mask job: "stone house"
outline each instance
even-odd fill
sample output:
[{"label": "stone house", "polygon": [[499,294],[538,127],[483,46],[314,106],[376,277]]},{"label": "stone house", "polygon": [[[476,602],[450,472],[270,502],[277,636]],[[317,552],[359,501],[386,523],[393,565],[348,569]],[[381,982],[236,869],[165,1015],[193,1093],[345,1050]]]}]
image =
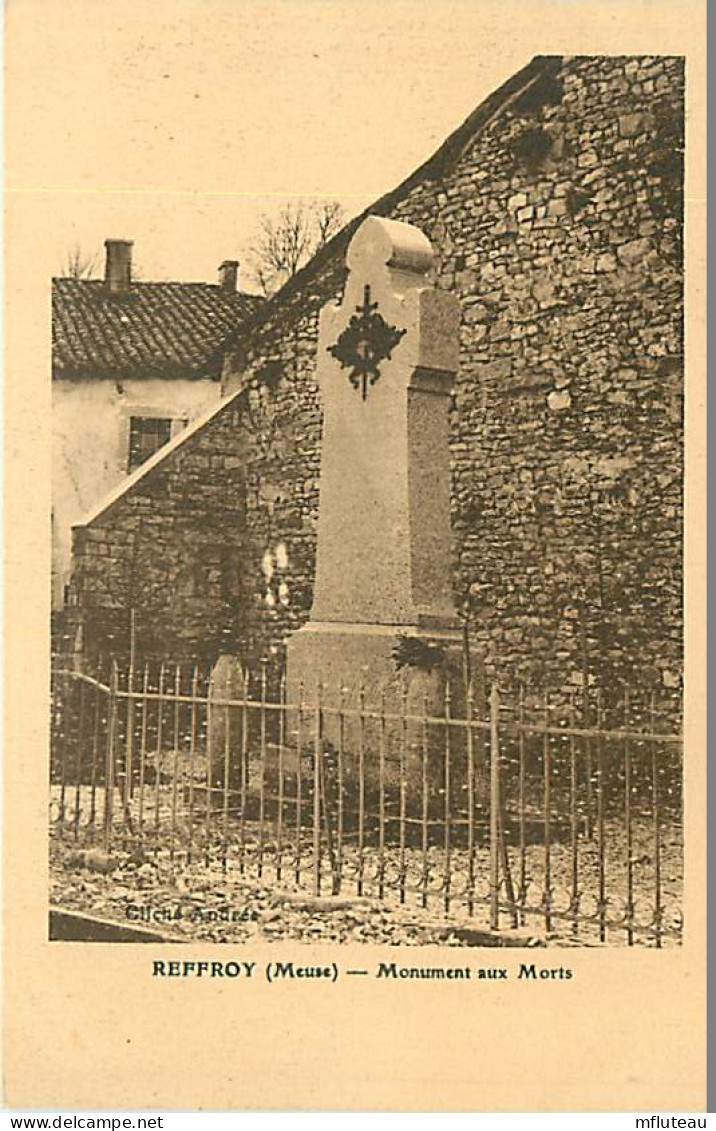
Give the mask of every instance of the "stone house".
[{"label": "stone house", "polygon": [[105,280],[58,278],[52,280],[53,542],[53,609],[62,609],[70,571],[71,527],[158,448],[207,407],[220,400],[220,365],[218,347],[247,314],[255,310],[256,298],[237,292],[237,262],[227,260],[220,268],[218,285],[199,283],[148,283],[132,280],[132,241],[106,240]]},{"label": "stone house", "polygon": [[[437,253],[434,282],[461,300],[460,367],[451,413],[453,563],[456,598],[465,618],[470,648],[504,679],[524,677],[561,687],[595,679],[662,689],[679,683],[682,657],[683,315],[683,220],[684,66],[681,57],[537,57],[479,106],[422,167],[366,211],[414,223],[429,237]],[[287,635],[306,620],[311,603],[319,490],[321,411],[314,379],[318,311],[343,292],[345,248],[362,217],[357,217],[226,342],[221,377],[225,400],[144,465],[124,490],[75,530],[72,593],[88,651],[126,651],[127,577],[139,569],[143,588],[135,603],[143,654],[212,660],[224,649],[253,659],[281,651]]]}]

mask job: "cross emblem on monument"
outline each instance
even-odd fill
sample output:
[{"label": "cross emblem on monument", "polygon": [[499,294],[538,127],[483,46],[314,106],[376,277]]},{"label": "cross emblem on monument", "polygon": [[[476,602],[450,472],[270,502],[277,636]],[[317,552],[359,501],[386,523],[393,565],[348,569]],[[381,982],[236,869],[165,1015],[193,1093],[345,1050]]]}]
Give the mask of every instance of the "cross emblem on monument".
[{"label": "cross emblem on monument", "polygon": [[378,303],[371,301],[371,287],[367,283],[364,288],[363,304],[355,308],[355,312],[335,343],[326,349],[340,362],[342,368],[350,368],[349,379],[354,388],[361,388],[362,400],[366,399],[369,386],[374,384],[380,376],[379,363],[391,359],[392,352],[407,331],[389,325],[378,311]]}]

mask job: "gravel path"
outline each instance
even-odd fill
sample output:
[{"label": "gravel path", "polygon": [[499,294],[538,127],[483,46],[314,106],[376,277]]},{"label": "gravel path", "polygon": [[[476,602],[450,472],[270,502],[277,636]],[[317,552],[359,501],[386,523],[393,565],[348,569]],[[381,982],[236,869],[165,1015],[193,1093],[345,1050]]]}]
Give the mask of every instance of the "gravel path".
[{"label": "gravel path", "polygon": [[[381,883],[380,856],[375,848],[364,853],[362,891],[358,890],[359,857],[354,847],[344,847],[341,893],[331,898],[330,860],[322,858],[322,900],[312,897],[313,863],[309,844],[303,848],[300,883],[295,882],[295,857],[287,845],[278,877],[275,845],[263,845],[263,867],[259,869],[257,843],[247,841],[243,875],[240,869],[240,847],[234,835],[228,845],[228,863],[224,873],[221,846],[216,846],[189,865],[184,851],[171,853],[166,835],[150,851],[115,846],[109,858],[85,837],[76,843],[69,831],[61,838],[55,825],[51,839],[50,900],[54,905],[131,925],[142,926],[185,941],[244,942],[252,939],[336,942],[365,942],[396,945],[484,945],[489,927],[489,852],[481,846],[476,849],[473,868],[476,879],[471,907],[467,899],[468,857],[464,849],[451,852],[449,901],[446,915],[445,856],[436,848],[430,848],[427,908],[425,902],[424,858],[418,850],[408,848],[401,858],[398,848],[385,848]],[[599,856],[595,842],[584,839],[579,843],[579,885],[582,893],[581,914],[592,918],[579,924],[578,934],[568,914],[573,860],[569,845],[561,842],[551,846],[550,863],[554,892],[552,922],[547,926],[543,906],[544,846],[527,845],[525,860],[526,904],[536,909],[513,930],[510,911],[501,912],[501,931],[515,936],[513,945],[527,945],[531,938],[558,945],[598,945]],[[635,945],[655,945],[647,929],[652,919],[655,890],[654,856],[651,829],[635,826],[632,848],[632,883],[637,922],[644,928],[633,935]],[[666,928],[679,927],[682,879],[680,830],[672,829],[661,837],[661,896]],[[626,847],[624,831],[617,824],[607,830],[607,918],[613,922],[623,917],[627,890]],[[507,850],[513,884],[520,884],[522,860],[513,846]],[[610,945],[626,945],[627,931],[616,926],[606,932]],[[663,945],[678,943],[677,932],[664,936]]]}]

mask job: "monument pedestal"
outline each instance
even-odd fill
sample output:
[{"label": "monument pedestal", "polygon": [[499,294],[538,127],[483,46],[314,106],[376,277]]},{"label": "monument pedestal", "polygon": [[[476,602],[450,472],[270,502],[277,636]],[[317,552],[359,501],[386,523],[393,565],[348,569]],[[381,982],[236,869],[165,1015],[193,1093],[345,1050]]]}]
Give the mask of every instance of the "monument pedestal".
[{"label": "monument pedestal", "polygon": [[[425,782],[431,796],[439,793],[445,774],[445,717],[465,718],[462,635],[458,624],[429,630],[413,625],[376,625],[311,622],[292,636],[288,652],[287,680],[288,702],[293,705],[303,703],[301,730],[303,744],[312,744],[316,731],[316,704],[320,697],[322,741],[335,757],[340,750],[346,787],[356,784],[361,774],[369,791],[379,788],[381,775],[385,786],[399,785],[402,775],[409,784],[407,801],[412,809],[420,801]],[[451,753],[456,765],[466,744],[463,727],[452,727]],[[294,738],[298,734],[297,711],[290,711],[289,729]]]},{"label": "monument pedestal", "polygon": [[[416,715],[427,709],[430,715],[443,714],[446,686],[449,681],[453,701],[462,691],[462,636],[459,624],[429,630],[413,625],[378,625],[310,622],[291,637],[288,649],[287,680],[289,702],[297,703],[299,684],[303,685],[304,702],[316,703],[316,686],[320,684],[323,703],[332,708],[342,701],[348,711],[358,710],[360,700],[374,708],[382,702],[391,714],[400,712],[405,699],[409,714]],[[401,658],[411,655],[417,658],[412,663]]]},{"label": "monument pedestal", "polygon": [[403,223],[369,216],[354,235],[347,252],[348,277],[342,304],[323,307],[320,320],[316,375],[324,409],[315,587],[310,621],[287,641],[287,684],[289,703],[297,705],[301,691],[308,709],[300,714],[305,736],[321,685],[323,742],[345,754],[345,768],[360,762],[369,777],[402,773],[407,763],[410,783],[422,781],[427,768],[432,783],[442,780],[446,742],[464,740],[464,728],[448,728],[439,720],[464,712],[465,691],[462,667],[462,633],[453,602],[452,583],[449,403],[458,361],[459,303],[455,297],[432,286],[427,276],[434,262],[431,244],[419,230]]}]

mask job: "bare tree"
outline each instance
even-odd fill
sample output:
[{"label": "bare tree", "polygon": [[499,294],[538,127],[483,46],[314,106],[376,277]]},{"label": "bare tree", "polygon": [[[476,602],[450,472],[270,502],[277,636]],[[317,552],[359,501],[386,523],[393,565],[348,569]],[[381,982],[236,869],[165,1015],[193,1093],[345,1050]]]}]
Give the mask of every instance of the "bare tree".
[{"label": "bare tree", "polygon": [[272,294],[299,271],[302,266],[339,231],[345,221],[344,210],[337,201],[309,202],[300,200],[284,204],[276,215],[262,214],[259,218],[255,237],[246,249],[245,258],[250,276],[266,296]]},{"label": "bare tree", "polygon": [[67,277],[76,279],[91,278],[95,273],[98,263],[98,256],[85,252],[77,241],[67,252],[63,260],[60,273],[62,277]]},{"label": "bare tree", "polygon": [[326,201],[321,205],[315,207],[315,220],[317,235],[317,250],[326,244],[345,224],[345,214],[343,208],[338,201]]}]

